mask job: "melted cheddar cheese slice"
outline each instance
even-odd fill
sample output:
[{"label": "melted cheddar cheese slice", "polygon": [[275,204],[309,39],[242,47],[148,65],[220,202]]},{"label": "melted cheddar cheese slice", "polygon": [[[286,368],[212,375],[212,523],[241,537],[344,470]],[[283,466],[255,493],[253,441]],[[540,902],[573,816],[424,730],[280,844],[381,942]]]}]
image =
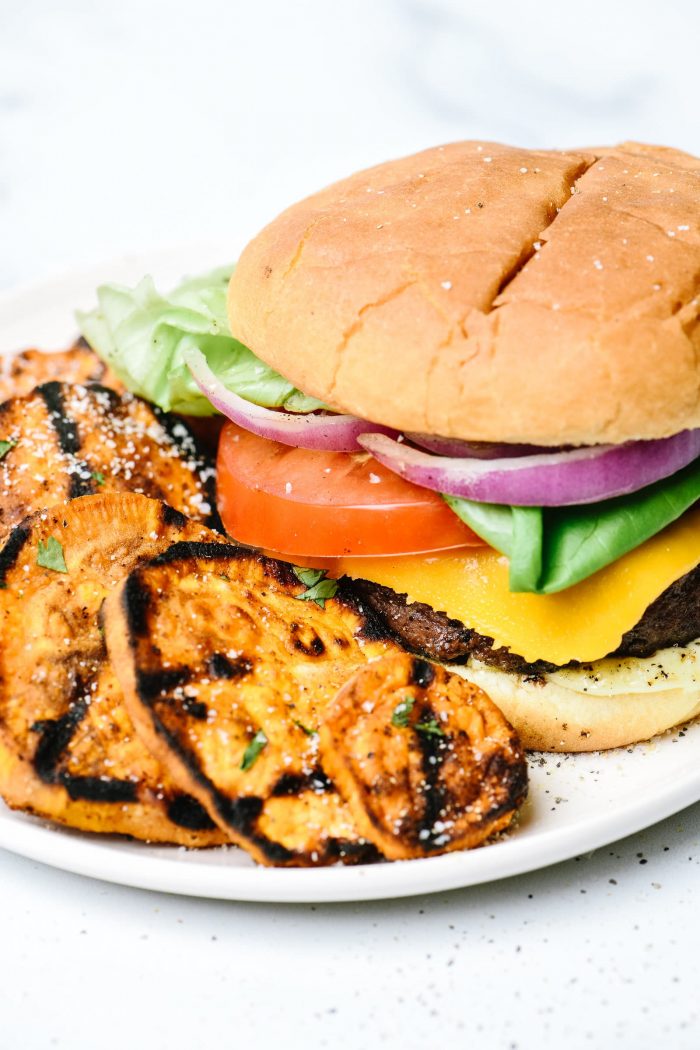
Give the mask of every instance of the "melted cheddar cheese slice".
[{"label": "melted cheddar cheese slice", "polygon": [[379,558],[341,558],[333,575],[345,574],[385,585],[408,595],[409,601],[423,602],[447,614],[532,662],[541,659],[561,666],[572,660],[588,662],[602,658],[617,649],[624,634],[640,620],[645,609],[669,586],[700,563],[700,505],[641,546],[572,588],[549,596],[509,591],[507,558],[491,548],[471,548],[437,554]]}]

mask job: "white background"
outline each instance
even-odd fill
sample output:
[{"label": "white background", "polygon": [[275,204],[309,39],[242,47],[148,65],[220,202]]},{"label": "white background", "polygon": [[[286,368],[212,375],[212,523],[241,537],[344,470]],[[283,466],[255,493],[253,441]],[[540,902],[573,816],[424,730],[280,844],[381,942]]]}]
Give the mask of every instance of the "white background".
[{"label": "white background", "polygon": [[[191,2],[0,0],[0,287],[126,252],[224,236],[243,212],[251,234],[287,203],[352,170],[410,150],[460,137],[483,137],[536,145],[580,145],[638,138],[700,151],[698,52],[700,16],[692,2],[590,0],[584,5],[511,0],[475,4],[454,0]],[[696,1050],[700,1037],[697,1003],[700,806],[642,835],[539,874],[424,900],[356,906],[274,907],[199,902],[104,886],[0,853],[0,1045],[4,1048],[91,1048],[223,1046],[332,1048],[467,1046],[506,1049],[659,1046]]]}]

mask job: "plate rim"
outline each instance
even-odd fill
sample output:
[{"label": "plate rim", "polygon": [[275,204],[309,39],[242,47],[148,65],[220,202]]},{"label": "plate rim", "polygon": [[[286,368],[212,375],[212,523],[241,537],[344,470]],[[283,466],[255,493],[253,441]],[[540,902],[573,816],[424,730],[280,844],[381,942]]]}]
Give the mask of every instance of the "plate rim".
[{"label": "plate rim", "polygon": [[[456,851],[436,857],[356,866],[337,865],[318,868],[280,868],[256,866],[210,866],[197,862],[201,852],[180,847],[159,847],[157,856],[149,845],[111,837],[103,841],[99,836],[47,824],[42,820],[13,812],[0,802],[0,849],[71,873],[129,887],[199,898],[262,903],[338,903],[403,898],[470,887],[530,873],[593,851],[634,834],[700,801],[700,768],[679,782],[672,782],[650,810],[647,799],[635,799],[627,806],[559,828],[551,828],[528,838],[506,833],[503,839],[472,851]],[[236,849],[228,846],[213,851]],[[8,825],[15,831],[5,834]]]}]

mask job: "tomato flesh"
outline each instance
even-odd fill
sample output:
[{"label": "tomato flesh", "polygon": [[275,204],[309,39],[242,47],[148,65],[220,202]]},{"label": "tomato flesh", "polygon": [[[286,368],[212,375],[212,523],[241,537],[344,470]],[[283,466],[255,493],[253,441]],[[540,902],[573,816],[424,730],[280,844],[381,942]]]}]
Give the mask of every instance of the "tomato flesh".
[{"label": "tomato flesh", "polygon": [[238,541],[293,557],[332,558],[356,555],[385,555],[427,552],[483,544],[481,540],[455,516],[438,494],[407,483],[365,453],[330,452],[295,448],[254,435],[229,422],[222,429],[217,462],[218,507],[227,532]]}]

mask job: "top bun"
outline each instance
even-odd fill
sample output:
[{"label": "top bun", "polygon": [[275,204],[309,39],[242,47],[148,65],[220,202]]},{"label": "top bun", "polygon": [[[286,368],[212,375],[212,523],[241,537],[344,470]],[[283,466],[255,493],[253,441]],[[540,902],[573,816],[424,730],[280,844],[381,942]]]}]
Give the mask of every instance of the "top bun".
[{"label": "top bun", "polygon": [[298,387],[339,410],[399,429],[473,440],[554,445],[600,443],[662,437],[700,424],[700,161],[677,150],[634,144],[578,151],[532,151],[483,142],[461,142],[435,148],[358,173],[287,209],[245,248],[230,285],[229,310],[233,334]]}]

